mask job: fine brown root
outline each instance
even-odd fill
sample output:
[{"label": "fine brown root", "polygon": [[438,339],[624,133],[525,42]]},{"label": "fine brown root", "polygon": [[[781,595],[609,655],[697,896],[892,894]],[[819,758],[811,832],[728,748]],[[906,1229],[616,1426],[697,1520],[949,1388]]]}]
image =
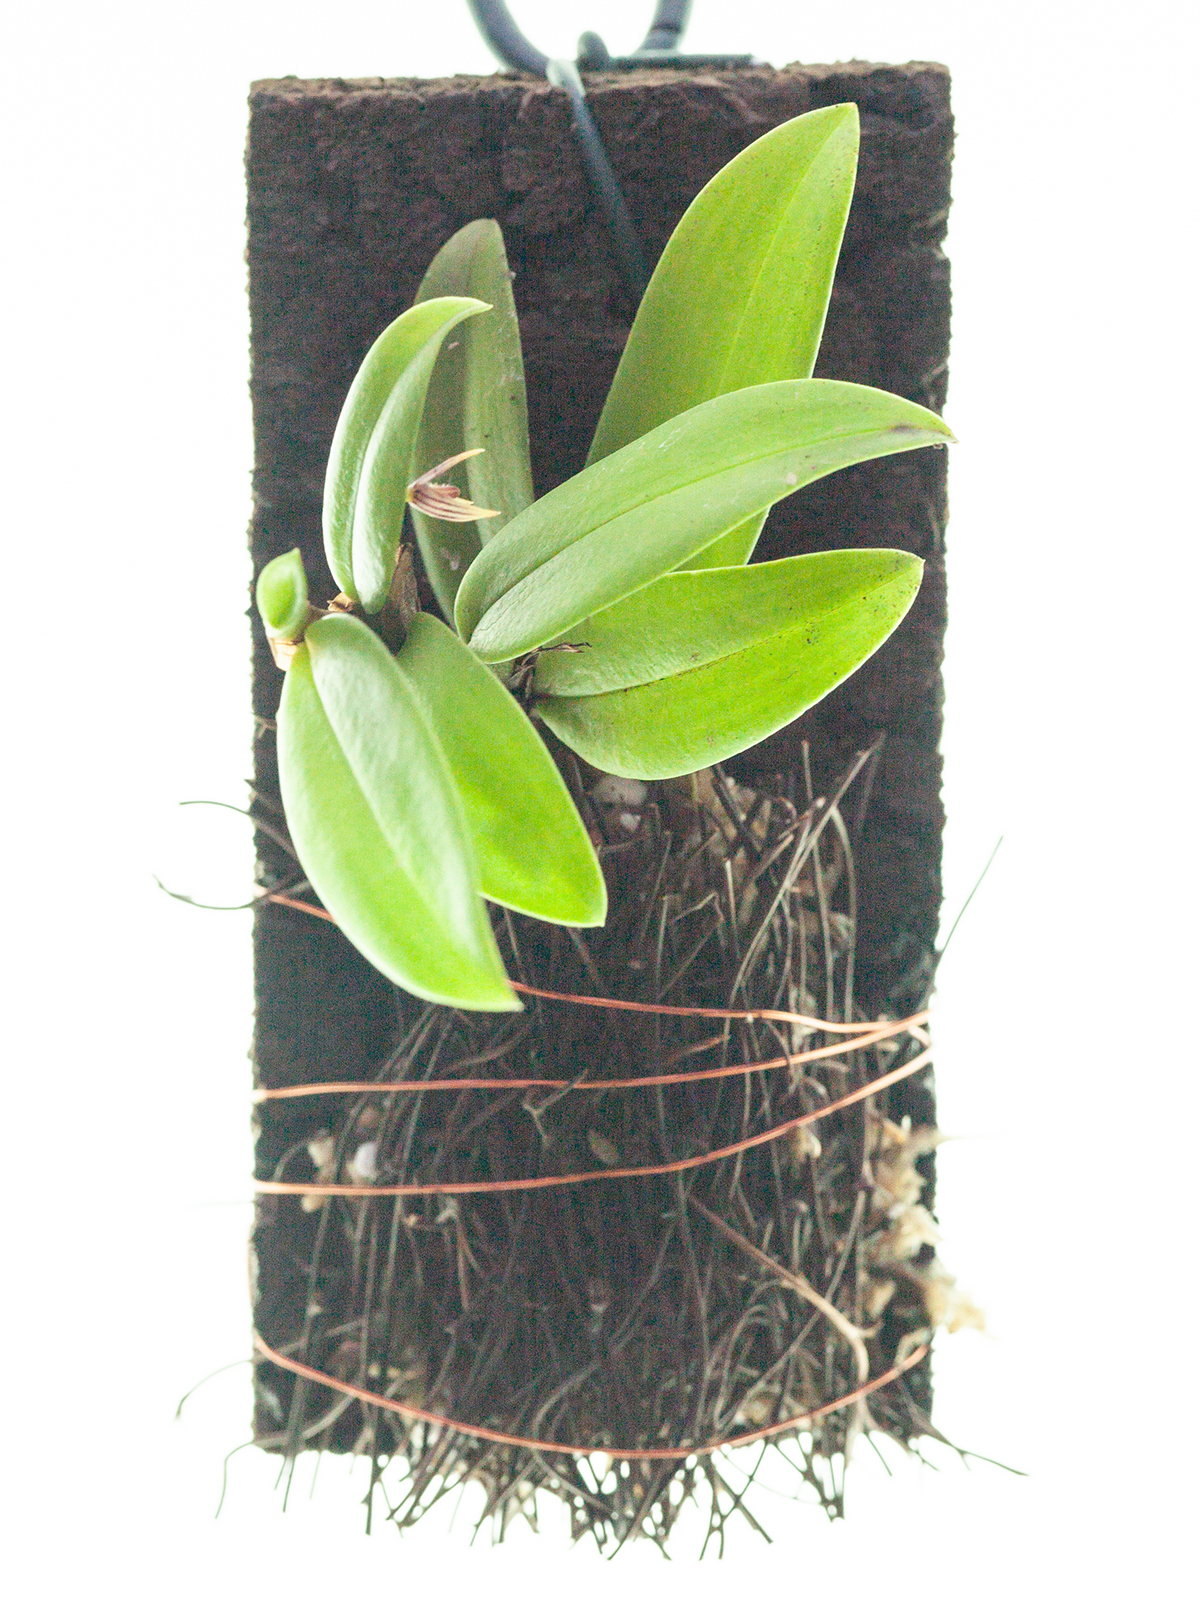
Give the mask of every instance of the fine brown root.
[{"label": "fine brown root", "polygon": [[[476,1438],[449,1425],[411,1420],[264,1363],[258,1369],[258,1443],[291,1458],[308,1449],[364,1453],[372,1462],[371,1504],[386,1464],[405,1468],[389,1519],[408,1527],[450,1491],[476,1482],[496,1538],[518,1517],[536,1522],[538,1490],[567,1505],[572,1532],[610,1550],[635,1537],[665,1544],[684,1504],[699,1493],[710,1507],[707,1544],[719,1549],[734,1513],[762,1532],[745,1497],[768,1449],[783,1455],[832,1518],[844,1513],[844,1467],[857,1434],[879,1432],[902,1444],[934,1432],[924,1412],[924,1364],[811,1423],[804,1418],[904,1361],[939,1322],[961,1326],[978,1317],[934,1259],[932,1219],[920,1202],[937,1130],[909,1125],[884,1090],[782,1137],[679,1173],[494,1193],[379,1196],[272,1195],[303,1222],[306,1258],[296,1261],[291,1323],[262,1330],[280,1353],[334,1378],[465,1424],[587,1449],[581,1458]],[[360,1185],[492,1181],[670,1163],[732,1145],[823,1107],[914,1058],[929,1044],[918,1028],[872,1045],[799,1023],[599,1008],[530,996],[520,1015],[468,1014],[398,996],[402,1035],[376,1081],[558,1078],[573,1087],[348,1093],[311,1101],[310,1131],[278,1165],[276,1180]],[[570,775],[609,876],[610,914],[604,929],[568,930],[497,911],[497,930],[512,976],[535,989],[663,1006],[783,1011],[840,1023],[864,1021],[854,989],[856,890],[851,837],[838,803],[865,763],[861,756],[828,800],[737,787],[719,770],[655,786]],[[605,1090],[603,1081],[775,1059],[841,1041],[837,1053],[796,1065],[689,1082]],[[614,1460],[619,1449],[700,1448],[793,1417],[797,1429],[768,1445],[674,1461]]]}]

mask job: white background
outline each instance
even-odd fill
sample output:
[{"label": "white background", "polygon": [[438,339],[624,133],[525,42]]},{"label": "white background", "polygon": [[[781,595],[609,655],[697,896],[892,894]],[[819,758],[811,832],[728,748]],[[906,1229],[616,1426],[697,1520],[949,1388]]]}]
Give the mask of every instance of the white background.
[{"label": "white background", "polygon": [[[1194,205],[1192,26],[1183,6],[1004,3],[696,1],[690,48],[750,50],[771,62],[936,59],[951,66],[958,126],[953,223],[951,628],[947,674],[947,905],[958,907],[1000,833],[1006,840],[942,967],[937,1034],[942,1126],[961,1137],[939,1154],[943,1256],[989,1313],[991,1331],[939,1341],[936,1421],[958,1443],[1027,1471],[1023,1479],[934,1450],[937,1472],[893,1455],[888,1481],[868,1448],[853,1468],[846,1524],[764,1497],[775,1546],[739,1537],[732,1565],[694,1567],[698,1529],[681,1528],[674,1564],[632,1548],[610,1569],[550,1522],[541,1540],[468,1547],[470,1521],[367,1540],[346,1462],[302,1467],[288,1512],[280,1512],[273,1462],[248,1449],[231,1460],[224,1512],[214,1520],[224,1454],[249,1436],[248,1367],[218,1374],[171,1420],[184,1389],[247,1352],[249,913],[194,912],[158,894],[151,872],[205,900],[244,899],[251,862],[246,824],[228,812],[176,807],[195,797],[242,803],[249,758],[246,597],[250,443],[241,166],[248,81],[269,75],[435,75],[492,68],[462,4],[247,0],[183,6],[119,3],[49,7],[10,26],[4,106],[5,421],[7,794],[15,808],[5,835],[6,1028],[3,1468],[21,1594],[201,1594],[600,1593],[616,1582],[673,1596],[723,1594],[731,1581],[848,1594],[1177,1593],[1194,1453],[1194,1038],[1193,616],[1196,596],[1194,453],[1194,256],[1181,219]],[[517,0],[516,18],[553,55],[591,26],[618,52],[640,39],[650,0]]]}]

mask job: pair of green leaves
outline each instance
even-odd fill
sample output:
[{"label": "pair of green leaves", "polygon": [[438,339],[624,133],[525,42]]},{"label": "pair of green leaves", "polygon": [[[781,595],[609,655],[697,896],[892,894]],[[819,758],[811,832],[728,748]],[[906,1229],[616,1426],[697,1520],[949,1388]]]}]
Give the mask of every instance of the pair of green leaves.
[{"label": "pair of green leaves", "polygon": [[541,647],[595,612],[631,595],[706,549],[756,508],[764,508],[843,466],[949,439],[949,430],[938,417],[911,402],[864,386],[810,379],[763,384],[717,397],[665,423],[559,486],[515,519],[480,552],[458,592],[454,615],[461,635],[484,660],[502,661]]},{"label": "pair of green leaves", "polygon": [[536,503],[482,551],[459,591],[456,614],[461,632],[484,659],[497,661],[541,648],[534,677],[540,715],[561,740],[598,768],[630,777],[664,779],[726,758],[774,732],[828,692],[878,648],[907,612],[919,586],[922,562],[903,551],[840,551],[759,565],[675,571],[741,523],[748,509],[779,499],[840,466],[947,440],[950,430],[924,408],[868,388],[819,380],[792,380],[749,388],[708,401],[624,447]]},{"label": "pair of green leaves", "polygon": [[[291,653],[277,724],[281,792],[292,838],[307,876],[341,928],[361,952],[397,984],[424,998],[469,1009],[517,1009],[481,896],[550,921],[592,926],[604,922],[607,893],[593,848],[565,785],[533,726],[498,679],[438,620],[422,613],[411,619],[407,640],[395,656],[366,624],[350,614],[327,614],[308,624]],[[259,581],[259,605],[269,629],[278,634],[309,609],[299,557],[294,551],[266,567]]]},{"label": "pair of green leaves", "polygon": [[436,465],[470,451],[480,451],[441,475],[469,500],[497,514],[480,523],[441,521],[412,506],[410,513],[429,580],[446,617],[451,619],[458,584],[484,543],[533,502],[523,361],[511,279],[501,233],[495,221],[479,220],[460,230],[440,251],[422,281],[414,305],[385,329],[368,351],[347,395],[335,432],[326,477],[323,516],[326,556],[341,590],[371,615],[381,611],[386,601],[400,548],[409,484]]},{"label": "pair of green leaves", "polygon": [[413,447],[425,406],[427,389],[443,340],[463,321],[491,309],[486,303],[468,296],[452,296],[415,305],[387,327],[370,348],[352,384],[337,423],[326,475],[323,514],[325,548],[330,570],[343,592],[371,615],[382,610],[390,590],[402,537],[408,486],[424,467],[414,470]]}]

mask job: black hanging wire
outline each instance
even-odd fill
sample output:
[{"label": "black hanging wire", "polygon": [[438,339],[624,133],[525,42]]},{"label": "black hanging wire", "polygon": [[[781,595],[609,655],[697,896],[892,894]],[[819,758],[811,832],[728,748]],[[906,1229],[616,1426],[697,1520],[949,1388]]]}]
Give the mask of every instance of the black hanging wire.
[{"label": "black hanging wire", "polygon": [[600,133],[587,105],[584,86],[576,65],[566,59],[547,62],[546,75],[550,83],[565,90],[571,101],[575,129],[591,182],[605,217],[613,249],[621,274],[635,306],[639,303],[651,276],[619,182],[603,145]]},{"label": "black hanging wire", "polygon": [[479,29],[492,51],[503,65],[544,78],[549,57],[534,46],[520,31],[502,0],[467,0],[468,7]]},{"label": "black hanging wire", "polygon": [[544,78],[567,93],[571,103],[574,125],[590,180],[605,218],[621,275],[635,305],[640,301],[650,277],[645,257],[618,180],[588,106],[581,71],[621,71],[644,67],[715,67],[724,69],[752,64],[751,55],[682,55],[677,48],[690,16],[691,0],[657,0],[650,31],[632,56],[612,57],[600,35],[586,31],[579,40],[576,61],[552,59],[525,37],[512,18],[503,0],[466,0],[472,16],[493,53],[506,67]]}]

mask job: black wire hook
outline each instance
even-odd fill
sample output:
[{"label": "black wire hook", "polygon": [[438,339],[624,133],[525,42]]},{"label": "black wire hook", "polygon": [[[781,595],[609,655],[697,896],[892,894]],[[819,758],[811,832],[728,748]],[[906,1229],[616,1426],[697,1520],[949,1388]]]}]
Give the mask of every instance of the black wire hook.
[{"label": "black wire hook", "polygon": [[586,31],[579,39],[577,61],[553,60],[529,41],[515,23],[504,0],[467,0],[467,5],[486,42],[504,66],[544,78],[569,94],[574,123],[592,186],[604,212],[623,280],[636,306],[649,282],[649,271],[619,183],[586,102],[586,92],[579,70],[618,71],[650,66],[703,66],[728,68],[752,64],[752,56],[682,56],[677,49],[691,12],[691,0],[657,0],[650,30],[634,55],[613,58],[599,34]]},{"label": "black wire hook", "polygon": [[[503,0],[467,0],[470,11],[493,52],[508,67],[545,77],[549,58],[521,33]],[[678,45],[689,20],[692,0],[657,0],[650,30],[635,53],[639,65],[660,64],[644,58],[663,54],[678,59]],[[597,67],[623,66],[634,59],[629,57],[612,58],[598,35],[589,32],[580,37],[579,66],[589,67],[595,60]],[[732,60],[748,62],[750,57],[701,57],[688,60],[710,62]]]},{"label": "black wire hook", "polygon": [[520,31],[502,0],[467,0],[467,5],[479,29],[492,51],[503,64],[515,70],[527,72],[539,77],[545,77],[549,57],[534,46]]},{"label": "black wire hook", "polygon": [[547,62],[547,81],[565,90],[571,101],[575,129],[593,188],[604,212],[621,275],[636,307],[640,302],[649,281],[650,273],[618,179],[605,151],[599,131],[586,103],[584,86],[574,63],[564,60]]}]

